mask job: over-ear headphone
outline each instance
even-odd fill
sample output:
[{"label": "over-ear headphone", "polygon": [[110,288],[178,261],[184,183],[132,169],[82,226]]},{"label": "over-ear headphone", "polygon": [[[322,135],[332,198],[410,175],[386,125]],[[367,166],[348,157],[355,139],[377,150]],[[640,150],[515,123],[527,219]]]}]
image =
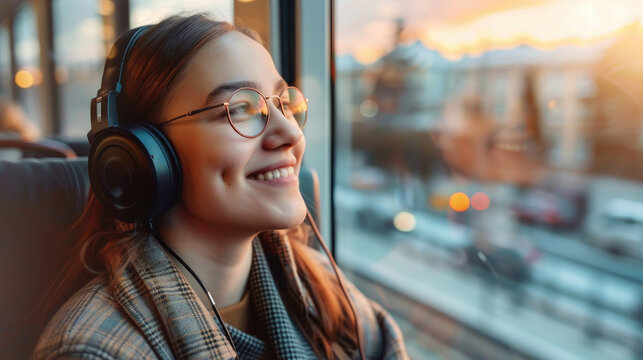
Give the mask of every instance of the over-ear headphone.
[{"label": "over-ear headphone", "polygon": [[88,169],[91,188],[98,200],[118,219],[126,221],[148,220],[157,217],[176,203],[180,194],[182,179],[181,170],[178,158],[169,140],[156,126],[148,123],[121,123],[118,112],[119,108],[118,98],[123,88],[121,81],[128,54],[138,39],[151,26],[142,26],[126,32],[115,42],[106,61],[101,86],[96,97],[91,100],[91,129],[87,136],[91,145],[88,157]]}]

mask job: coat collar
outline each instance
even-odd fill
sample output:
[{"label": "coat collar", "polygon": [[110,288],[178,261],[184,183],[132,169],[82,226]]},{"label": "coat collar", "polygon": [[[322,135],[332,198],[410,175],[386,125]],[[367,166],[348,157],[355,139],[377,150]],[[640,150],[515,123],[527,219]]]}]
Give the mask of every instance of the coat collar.
[{"label": "coat collar", "polygon": [[[275,281],[262,247],[257,239],[253,243],[253,262],[249,279],[249,291],[259,319],[262,325],[266,326],[268,337],[276,358],[281,359],[316,359],[317,357],[302,333],[295,323],[294,318],[285,306],[280,294],[288,290],[282,284],[279,288],[280,281]],[[282,244],[288,244],[282,238]]]},{"label": "coat collar", "polygon": [[[113,289],[115,298],[151,344],[160,359],[171,359],[175,357],[183,359],[235,359],[235,354],[218,324],[201,301],[182,274],[170,259],[155,238],[149,236],[141,254],[117,280]],[[275,281],[267,257],[277,262],[287,275],[296,276],[291,250],[288,243],[274,233],[263,239],[271,255],[266,256],[259,241],[255,239],[253,243],[253,258],[249,281],[249,290],[262,326],[266,327],[269,340],[268,347],[278,359],[289,359],[316,358],[314,353],[286,309],[279,292],[286,291],[284,281]],[[242,352],[240,348],[251,348],[258,352],[264,351],[259,340],[239,331],[233,331],[233,338],[238,350]],[[301,302],[298,306],[310,307],[312,303],[301,281],[297,278],[297,297]]]}]

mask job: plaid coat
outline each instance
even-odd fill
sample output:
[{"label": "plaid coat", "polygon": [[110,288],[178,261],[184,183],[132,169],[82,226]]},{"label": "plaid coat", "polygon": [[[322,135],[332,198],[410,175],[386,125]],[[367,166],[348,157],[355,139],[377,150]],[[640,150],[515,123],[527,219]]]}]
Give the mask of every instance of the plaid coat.
[{"label": "plaid coat", "polygon": [[[234,353],[216,319],[199,299],[187,281],[155,239],[150,236],[141,255],[120,278],[113,289],[98,277],[76,293],[54,316],[41,336],[32,359],[82,358],[87,359],[234,359]],[[318,358],[298,325],[306,326],[306,322],[294,318],[291,311],[287,311],[279,291],[285,291],[286,277],[293,277],[299,302],[296,306],[303,306],[313,320],[316,316],[315,307],[305,287],[298,277],[290,244],[272,232],[253,242],[253,259],[248,283],[250,295],[258,317],[268,336],[265,342],[228,325],[241,359],[313,359]],[[351,283],[348,289],[357,309],[363,331],[363,342],[368,359],[407,359],[406,352],[401,334],[396,324],[380,306],[364,297]],[[329,263],[320,253],[311,249],[317,259]],[[344,350],[355,358],[359,357],[353,348]]]}]

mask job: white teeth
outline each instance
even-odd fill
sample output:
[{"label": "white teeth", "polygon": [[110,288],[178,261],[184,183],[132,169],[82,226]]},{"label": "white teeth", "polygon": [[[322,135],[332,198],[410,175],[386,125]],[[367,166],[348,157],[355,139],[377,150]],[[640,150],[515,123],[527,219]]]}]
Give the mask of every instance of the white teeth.
[{"label": "white teeth", "polygon": [[287,177],[295,174],[294,170],[295,169],[291,166],[283,168],[282,168],[270,171],[250,177],[250,178],[263,181],[266,180],[270,180],[277,179],[283,177]]}]

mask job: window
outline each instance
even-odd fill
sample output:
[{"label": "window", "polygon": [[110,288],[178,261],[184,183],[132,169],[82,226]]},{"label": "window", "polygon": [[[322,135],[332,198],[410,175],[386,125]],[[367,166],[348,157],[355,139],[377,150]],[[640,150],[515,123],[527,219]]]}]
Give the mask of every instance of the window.
[{"label": "window", "polygon": [[45,120],[41,110],[42,108],[41,103],[42,99],[41,90],[41,85],[43,78],[42,72],[40,68],[40,49],[37,31],[35,14],[30,3],[26,1],[16,15],[14,22],[15,41],[14,46],[16,66],[17,70],[14,75],[14,80],[18,87],[18,99],[26,114],[29,120],[34,123],[41,129]]},{"label": "window", "polygon": [[95,95],[100,86],[102,72],[105,60],[104,34],[107,30],[103,24],[101,16],[112,16],[115,8],[107,6],[98,7],[105,2],[80,0],[55,0],[53,4],[53,17],[55,60],[56,66],[54,76],[58,86],[62,126],[61,131],[64,136],[84,137],[89,129],[89,107],[90,101]]},{"label": "window", "polygon": [[595,226],[607,204],[619,198],[634,202],[637,210],[643,203],[643,113],[639,73],[643,72],[638,43],[643,40],[643,4],[631,2],[562,1],[558,2],[452,1],[398,1],[336,0],[334,9],[335,115],[333,122],[335,138],[334,193],[337,256],[341,266],[364,292],[387,307],[400,323],[412,358],[577,359],[638,358],[643,356],[643,293],[641,285],[643,270],[640,230],[624,230],[624,226]]}]

